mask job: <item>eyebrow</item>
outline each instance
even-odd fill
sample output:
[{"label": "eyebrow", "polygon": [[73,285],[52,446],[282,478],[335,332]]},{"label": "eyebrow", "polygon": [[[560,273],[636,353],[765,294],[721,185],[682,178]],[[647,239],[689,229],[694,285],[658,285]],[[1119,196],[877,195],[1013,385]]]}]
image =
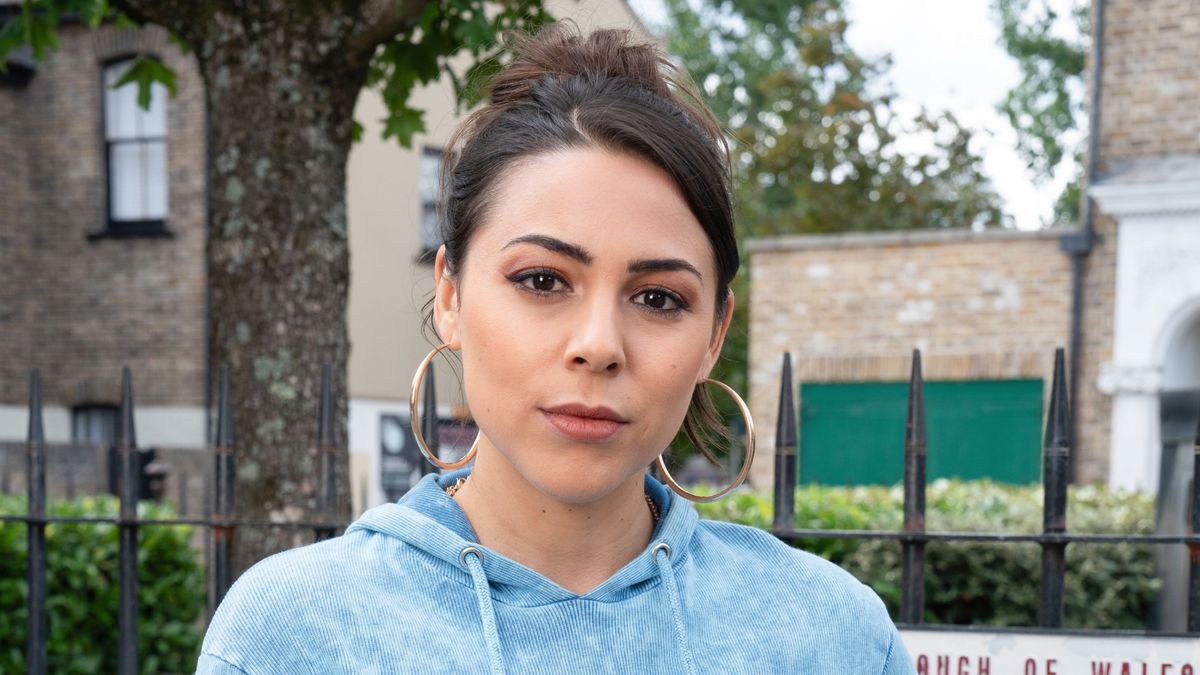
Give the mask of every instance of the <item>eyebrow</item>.
[{"label": "eyebrow", "polygon": [[[519,244],[533,244],[553,252],[565,255],[586,265],[590,265],[593,260],[592,254],[582,247],[550,236],[537,234],[529,234],[517,237],[511,240],[500,249],[504,250]],[[627,267],[628,273],[640,273],[660,271],[684,271],[695,275],[698,279],[703,280],[703,276],[695,266],[685,260],[676,258],[662,258],[660,259],[647,259],[632,261]]]},{"label": "eyebrow", "polygon": [[640,273],[658,271],[685,271],[693,274],[702,281],[704,276],[690,263],[681,259],[647,259],[631,262],[628,266],[627,271],[631,273]]},{"label": "eyebrow", "polygon": [[501,250],[507,249],[515,245],[526,243],[533,244],[554,252],[566,255],[586,265],[590,265],[593,259],[592,255],[585,249],[579,246],[550,236],[534,234],[530,234],[515,238],[508,242]]}]

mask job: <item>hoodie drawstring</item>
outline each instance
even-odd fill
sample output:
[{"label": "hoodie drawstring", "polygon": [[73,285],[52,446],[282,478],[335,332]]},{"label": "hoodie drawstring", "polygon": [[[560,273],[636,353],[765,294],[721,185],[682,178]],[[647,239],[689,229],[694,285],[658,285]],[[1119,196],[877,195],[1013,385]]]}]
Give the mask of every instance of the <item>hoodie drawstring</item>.
[{"label": "hoodie drawstring", "polygon": [[488,655],[490,672],[494,675],[504,675],[505,670],[496,621],[488,580],[482,567],[482,551],[474,546],[464,548],[460,554],[460,562],[468,568],[472,579],[484,632],[484,637]]},{"label": "hoodie drawstring", "polygon": [[682,606],[673,569],[670,562],[671,548],[667,543],[658,543],[652,550],[652,556],[658,568],[660,577],[670,600],[673,626],[680,658],[684,671],[689,675],[695,675],[696,672],[691,652],[686,637]]}]

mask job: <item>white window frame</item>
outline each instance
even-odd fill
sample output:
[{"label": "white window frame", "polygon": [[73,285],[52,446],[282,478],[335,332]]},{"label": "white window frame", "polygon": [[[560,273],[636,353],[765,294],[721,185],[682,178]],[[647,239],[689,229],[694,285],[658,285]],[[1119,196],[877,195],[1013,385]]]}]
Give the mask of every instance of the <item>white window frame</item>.
[{"label": "white window frame", "polygon": [[122,236],[149,236],[165,234],[169,202],[169,188],[167,162],[167,91],[159,82],[152,85],[150,107],[143,110],[137,103],[137,83],[129,83],[115,89],[111,86],[122,77],[137,57],[130,56],[104,62],[102,70],[103,133],[105,145],[107,234]]}]

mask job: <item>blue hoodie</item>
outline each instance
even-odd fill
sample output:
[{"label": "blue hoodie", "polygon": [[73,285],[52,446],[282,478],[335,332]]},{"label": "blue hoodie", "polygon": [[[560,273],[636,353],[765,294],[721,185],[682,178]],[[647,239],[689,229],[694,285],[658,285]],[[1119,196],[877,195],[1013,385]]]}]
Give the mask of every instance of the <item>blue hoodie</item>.
[{"label": "blue hoodie", "polygon": [[464,513],[444,491],[462,472],[427,476],[398,502],[370,509],[339,538],[277,554],[255,565],[236,582],[216,612],[203,644],[198,673],[626,673],[788,673],[887,674],[914,673],[913,666],[878,596],[847,573],[823,559],[786,546],[768,533],[744,526],[700,520],[691,505],[648,476],[645,488],[663,514],[645,550],[604,582],[580,597],[536,572],[479,544]]}]

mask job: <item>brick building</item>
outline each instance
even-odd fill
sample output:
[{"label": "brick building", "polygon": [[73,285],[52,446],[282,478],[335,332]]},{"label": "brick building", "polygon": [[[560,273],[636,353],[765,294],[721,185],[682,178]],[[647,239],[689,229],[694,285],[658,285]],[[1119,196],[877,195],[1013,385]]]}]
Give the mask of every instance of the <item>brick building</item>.
[{"label": "brick building", "polygon": [[[24,437],[30,366],[41,368],[47,437],[52,444],[100,445],[112,439],[122,364],[135,366],[139,445],[167,450],[202,447],[205,427],[205,180],[203,91],[195,65],[158,29],[133,30],[65,24],[60,30],[61,49],[39,64],[15,54],[0,90],[0,287],[0,441],[17,441]],[[139,53],[155,53],[179,74],[176,97],[156,88],[149,112],[137,108],[133,88],[107,89]],[[83,472],[94,473],[95,453],[83,454]]]},{"label": "brick building", "polygon": [[[756,467],[756,484],[769,485],[780,354],[791,350],[802,397],[809,395],[809,411],[801,400],[801,479],[837,482],[847,476],[824,477],[825,456],[839,452],[860,431],[872,446],[869,456],[850,458],[865,466],[882,461],[876,480],[898,481],[903,428],[875,438],[873,429],[896,418],[897,390],[882,386],[907,379],[910,348],[923,348],[926,378],[957,393],[943,397],[958,416],[980,415],[978,424],[930,439],[930,475],[1006,475],[997,456],[1022,451],[1020,481],[1037,480],[1037,429],[1049,387],[1054,347],[1071,345],[1072,259],[1063,251],[1088,238],[1089,226],[1039,232],[951,232],[774,238],[751,242],[751,400],[756,419],[765,432]],[[1093,113],[1096,165],[1089,192],[1095,203],[1090,252],[1083,260],[1077,411],[1076,467],[1077,479],[1163,492],[1163,508],[1186,487],[1190,453],[1180,451],[1187,426],[1194,433],[1200,402],[1200,68],[1200,5],[1174,0],[1104,0],[1099,109]],[[845,403],[857,393],[863,401],[881,401],[875,414]],[[935,467],[935,451],[962,456]],[[826,410],[836,422],[832,431],[814,415]],[[975,393],[949,385],[978,382]]]}]

